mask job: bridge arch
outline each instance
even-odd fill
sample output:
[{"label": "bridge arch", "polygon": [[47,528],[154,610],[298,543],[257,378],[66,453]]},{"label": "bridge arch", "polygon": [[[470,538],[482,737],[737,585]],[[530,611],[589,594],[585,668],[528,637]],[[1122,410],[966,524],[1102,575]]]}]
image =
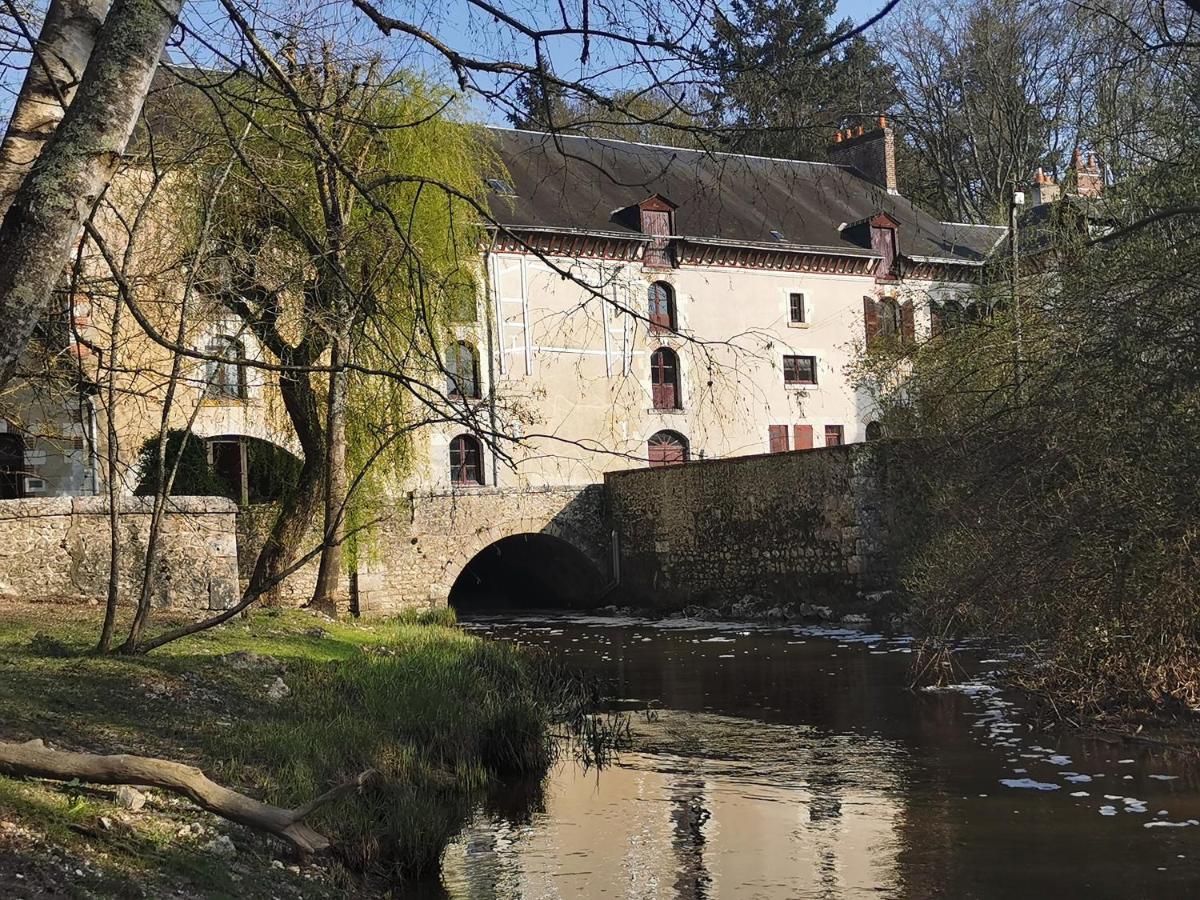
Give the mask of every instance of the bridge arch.
[{"label": "bridge arch", "polygon": [[565,537],[542,531],[510,534],[486,544],[465,562],[450,589],[448,603],[459,610],[476,610],[518,608],[586,608],[596,604],[606,587],[607,577],[590,552],[585,552]]}]

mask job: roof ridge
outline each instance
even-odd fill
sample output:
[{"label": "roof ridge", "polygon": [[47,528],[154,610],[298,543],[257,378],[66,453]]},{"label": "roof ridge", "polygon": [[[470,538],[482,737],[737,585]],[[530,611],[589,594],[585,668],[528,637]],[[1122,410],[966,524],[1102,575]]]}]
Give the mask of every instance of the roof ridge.
[{"label": "roof ridge", "polygon": [[709,156],[728,156],[743,159],[750,159],[782,163],[835,168],[850,172],[857,172],[855,168],[844,164],[763,156],[725,151],[690,148],[587,135],[548,132],[489,124],[484,124],[485,128],[495,131],[501,131],[593,141],[691,153],[697,153]]}]

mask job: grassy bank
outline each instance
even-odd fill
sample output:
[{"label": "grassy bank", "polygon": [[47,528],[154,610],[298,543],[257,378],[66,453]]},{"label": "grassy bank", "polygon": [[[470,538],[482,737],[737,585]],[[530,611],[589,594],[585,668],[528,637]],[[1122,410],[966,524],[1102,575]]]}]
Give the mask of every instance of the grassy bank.
[{"label": "grassy bank", "polygon": [[[169,888],[205,896],[313,895],[360,891],[360,872],[380,882],[431,875],[444,848],[486,786],[505,775],[540,773],[550,761],[554,690],[541,664],[508,645],[486,642],[448,626],[399,622],[335,623],[302,612],[264,613],[168,646],[144,658],[85,656],[97,633],[98,613],[50,606],[27,606],[0,610],[0,739],[42,738],[60,748],[153,755],[201,765],[212,778],[281,806],[300,806],[333,785],[370,767],[381,774],[363,793],[323,809],[309,823],[337,841],[338,860],[300,873],[272,860],[278,846],[163,794],[152,794],[145,810],[135,813],[116,804],[113,790],[0,778],[0,872],[26,874],[25,880],[0,873],[0,894],[20,896],[40,879],[51,885],[65,872],[78,895],[159,896]],[[220,835],[230,836],[237,851],[231,855]]]}]

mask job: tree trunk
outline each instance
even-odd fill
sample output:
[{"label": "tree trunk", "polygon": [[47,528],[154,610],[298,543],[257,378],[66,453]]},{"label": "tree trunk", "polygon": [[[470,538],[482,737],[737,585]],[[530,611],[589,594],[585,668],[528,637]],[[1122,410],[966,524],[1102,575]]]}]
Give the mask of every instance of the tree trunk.
[{"label": "tree trunk", "polygon": [[0,220],[50,136],[55,132],[75,94],[109,6],[108,0],[51,0],[0,149]]},{"label": "tree trunk", "polygon": [[[279,384],[282,400],[301,445],[304,459],[295,488],[284,497],[270,535],[259,554],[246,591],[254,592],[290,567],[316,516],[326,461],[325,440],[320,428],[321,419],[317,397],[312,385],[312,373],[300,371],[293,373],[281,373]],[[293,354],[280,360],[283,364],[302,368],[311,364],[310,354]],[[263,600],[268,604],[278,604],[280,589],[278,585],[269,589]]]},{"label": "tree trunk", "polygon": [[129,755],[100,755],[59,751],[48,748],[40,739],[22,743],[0,743],[0,773],[11,776],[37,777],[65,781],[79,780],[104,785],[144,785],[167,790],[186,796],[203,809],[248,827],[271,834],[287,842],[299,853],[308,854],[329,849],[330,839],[302,823],[304,819],[323,806],[360,790],[375,773],[369,770],[329,791],[302,807],[287,809],[266,804],[213,782],[197,767],[162,759]]},{"label": "tree trunk", "polygon": [[103,625],[96,652],[102,654],[108,653],[111,647],[120,595],[120,513],[117,474],[119,463],[119,437],[116,425],[116,385],[122,301],[118,299],[114,310],[107,359],[108,368],[106,389],[106,452],[107,462],[106,489],[109,511],[110,550],[107,592]]},{"label": "tree trunk", "polygon": [[0,351],[0,388],[7,383],[40,317],[78,239],[84,221],[109,184],[118,167],[183,0],[117,0],[102,27],[73,102],[17,192],[0,226]]},{"label": "tree trunk", "polygon": [[349,374],[344,370],[338,371],[338,366],[345,362],[349,349],[349,338],[342,327],[333,340],[331,360],[333,370],[330,374],[327,408],[325,492],[323,543],[317,581],[310,605],[336,616],[340,592],[340,578],[342,563],[342,546],[345,534],[345,506],[348,494],[346,416]]}]

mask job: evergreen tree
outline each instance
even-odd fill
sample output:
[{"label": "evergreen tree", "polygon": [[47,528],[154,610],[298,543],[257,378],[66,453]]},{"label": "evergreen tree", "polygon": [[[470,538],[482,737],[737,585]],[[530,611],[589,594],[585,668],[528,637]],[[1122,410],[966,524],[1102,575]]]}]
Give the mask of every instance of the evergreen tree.
[{"label": "evergreen tree", "polygon": [[732,0],[728,14],[719,13],[713,24],[714,35],[706,57],[715,86],[710,96],[712,124],[728,130],[728,144],[739,151],[758,155],[823,160],[831,137],[836,128],[873,120],[896,102],[893,74],[874,45],[859,35],[843,40],[853,27],[849,19],[831,25],[830,18],[836,10],[836,0]]}]

